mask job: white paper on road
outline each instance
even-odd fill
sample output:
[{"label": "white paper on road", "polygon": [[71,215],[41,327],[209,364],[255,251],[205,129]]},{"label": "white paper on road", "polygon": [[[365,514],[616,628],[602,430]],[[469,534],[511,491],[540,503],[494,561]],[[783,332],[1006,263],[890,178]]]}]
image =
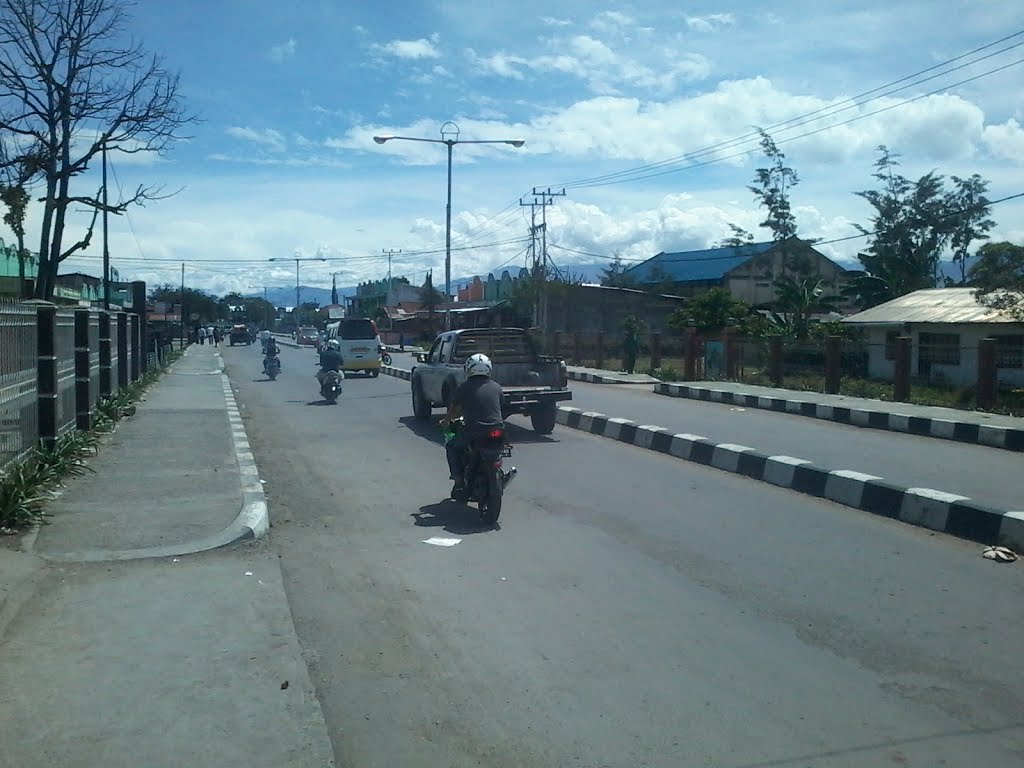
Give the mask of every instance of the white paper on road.
[{"label": "white paper on road", "polygon": [[431,537],[423,542],[431,545],[445,547],[451,547],[461,542],[461,539],[457,538],[453,538]]}]

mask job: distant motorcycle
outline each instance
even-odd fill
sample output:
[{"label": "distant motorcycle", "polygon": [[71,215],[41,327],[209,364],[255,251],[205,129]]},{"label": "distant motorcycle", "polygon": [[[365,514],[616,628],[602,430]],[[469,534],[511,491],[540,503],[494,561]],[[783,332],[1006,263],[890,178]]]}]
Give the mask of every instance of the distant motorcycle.
[{"label": "distant motorcycle", "polygon": [[322,398],[330,404],[335,404],[342,391],[342,381],[344,377],[342,373],[338,371],[329,371],[322,375],[320,393]]},{"label": "distant motorcycle", "polygon": [[264,364],[264,370],[270,381],[275,381],[281,370],[281,365],[280,360],[277,354],[273,354],[265,359]]},{"label": "distant motorcycle", "polygon": [[[500,516],[504,489],[518,475],[515,467],[504,471],[502,458],[512,456],[512,448],[506,441],[504,427],[496,427],[489,430],[470,444],[467,449],[465,483],[465,492],[453,500],[463,502],[476,501],[483,524],[494,525]],[[464,426],[464,418],[453,419],[443,436],[446,446]]]},{"label": "distant motorcycle", "polygon": [[379,351],[382,363],[389,366],[392,364],[392,357],[388,352],[385,346],[381,345],[379,348]]}]

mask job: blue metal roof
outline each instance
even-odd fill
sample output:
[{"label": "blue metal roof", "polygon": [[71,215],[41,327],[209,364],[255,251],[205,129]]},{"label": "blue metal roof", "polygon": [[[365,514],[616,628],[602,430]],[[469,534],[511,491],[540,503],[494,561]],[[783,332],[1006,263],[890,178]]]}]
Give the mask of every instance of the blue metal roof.
[{"label": "blue metal roof", "polygon": [[640,283],[660,282],[656,270],[660,267],[667,279],[677,282],[691,282],[710,281],[722,279],[729,271],[745,263],[754,257],[768,251],[777,244],[773,241],[738,246],[669,253],[663,252],[627,270],[625,274]]}]

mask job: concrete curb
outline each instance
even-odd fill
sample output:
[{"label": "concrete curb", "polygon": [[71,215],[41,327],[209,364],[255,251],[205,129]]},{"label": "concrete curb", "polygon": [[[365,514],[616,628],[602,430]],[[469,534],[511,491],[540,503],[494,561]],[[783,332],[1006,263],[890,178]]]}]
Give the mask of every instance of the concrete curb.
[{"label": "concrete curb", "polygon": [[387,375],[406,380],[411,380],[412,376],[410,370],[403,369],[392,366],[382,365],[380,369],[382,374]]},{"label": "concrete curb", "polygon": [[652,377],[642,381],[634,381],[626,380],[622,377],[606,376],[584,372],[574,371],[569,368],[567,375],[570,380],[580,381],[588,383],[607,384],[613,384],[620,385],[624,384],[641,385],[655,384],[658,380]]},{"label": "concrete curb", "polygon": [[716,444],[704,437],[690,434],[674,434],[666,429],[569,407],[559,406],[556,423],[586,432],[765,482],[811,496],[827,499],[863,511],[985,544],[1000,544],[1019,550],[1024,549],[1024,511],[1003,511],[978,504],[967,497],[927,488],[908,488],[889,483],[879,477],[850,470],[829,470],[816,466],[810,461],[783,455],[769,456],[746,446],[724,443]]},{"label": "concrete curb", "polygon": [[980,445],[1013,451],[1024,451],[1024,430],[926,417],[917,417],[877,410],[835,406],[811,401],[769,397],[710,388],[660,382],[653,388],[656,394],[776,411],[862,427],[886,430]]},{"label": "concrete curb", "polygon": [[242,506],[236,518],[224,529],[207,537],[181,544],[117,551],[92,550],[79,552],[52,554],[34,553],[47,561],[70,562],[103,562],[180,556],[194,554],[231,545],[242,541],[258,539],[269,532],[269,513],[262,485],[241,417],[228,376],[221,372],[223,388],[236,459],[239,467],[242,496]]}]

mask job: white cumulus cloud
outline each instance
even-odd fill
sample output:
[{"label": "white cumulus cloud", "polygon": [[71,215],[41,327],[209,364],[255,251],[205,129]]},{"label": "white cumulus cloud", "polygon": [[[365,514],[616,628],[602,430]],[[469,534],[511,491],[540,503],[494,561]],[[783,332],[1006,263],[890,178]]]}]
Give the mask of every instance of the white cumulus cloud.
[{"label": "white cumulus cloud", "polygon": [[435,58],[439,58],[440,54],[433,40],[423,38],[413,40],[395,40],[383,45],[374,46],[376,50],[398,58],[412,60]]}]

